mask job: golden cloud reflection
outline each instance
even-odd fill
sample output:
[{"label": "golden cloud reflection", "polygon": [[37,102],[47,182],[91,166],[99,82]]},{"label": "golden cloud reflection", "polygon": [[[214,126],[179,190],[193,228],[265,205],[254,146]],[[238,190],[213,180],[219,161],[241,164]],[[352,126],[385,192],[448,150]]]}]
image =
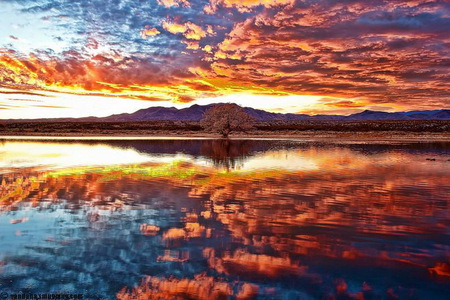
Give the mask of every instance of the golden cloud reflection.
[{"label": "golden cloud reflection", "polygon": [[179,297],[195,299],[203,299],[207,300],[212,299],[219,299],[228,297],[234,295],[231,286],[225,282],[218,282],[212,277],[202,275],[198,275],[193,279],[160,279],[156,277],[148,277],[144,279],[140,286],[136,287],[130,292],[125,288],[117,294],[117,298],[121,300],[136,299],[140,300],[149,299],[176,299]]},{"label": "golden cloud reflection", "polygon": [[215,250],[210,248],[205,248],[203,252],[208,261],[210,267],[216,270],[220,273],[231,274],[238,274],[243,277],[257,274],[269,277],[274,277],[294,275],[300,275],[306,272],[307,268],[303,266],[300,266],[298,262],[294,262],[288,257],[275,257],[263,254],[255,254],[249,253],[242,249],[236,250],[233,254],[225,253],[222,257],[218,258],[215,255]]}]

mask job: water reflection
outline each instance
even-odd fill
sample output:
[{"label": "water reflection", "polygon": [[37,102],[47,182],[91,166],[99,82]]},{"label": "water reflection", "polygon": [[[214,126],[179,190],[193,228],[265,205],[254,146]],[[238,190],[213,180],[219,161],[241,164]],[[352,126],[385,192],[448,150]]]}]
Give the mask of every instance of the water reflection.
[{"label": "water reflection", "polygon": [[[450,182],[450,144],[351,145],[309,144],[284,141],[207,141],[157,141],[94,143],[45,143],[5,142],[1,149],[2,167],[0,194],[0,284],[2,290],[44,292],[69,291],[101,294],[110,299],[171,299],[175,298],[216,299],[225,297],[241,299],[262,298],[299,299],[446,299],[450,291]],[[105,149],[118,156],[123,151],[131,155],[100,161],[87,161],[81,156],[66,155],[80,149]],[[14,162],[26,152],[28,164],[18,165]],[[66,159],[45,161],[56,154]]]},{"label": "water reflection", "polygon": [[[260,157],[256,154],[267,154],[268,150],[275,149],[281,145],[285,148],[289,147],[290,143],[284,142],[248,140],[232,140],[222,139],[220,140],[165,140],[143,141],[111,141],[107,143],[99,141],[72,142],[44,141],[7,141],[2,143],[1,150],[2,159],[0,163],[1,172],[8,172],[15,168],[40,168],[45,170],[59,168],[67,168],[83,166],[105,166],[129,164],[170,162],[183,160],[230,170],[243,167],[246,160],[251,157]],[[264,163],[268,157],[263,157],[258,163]]]}]

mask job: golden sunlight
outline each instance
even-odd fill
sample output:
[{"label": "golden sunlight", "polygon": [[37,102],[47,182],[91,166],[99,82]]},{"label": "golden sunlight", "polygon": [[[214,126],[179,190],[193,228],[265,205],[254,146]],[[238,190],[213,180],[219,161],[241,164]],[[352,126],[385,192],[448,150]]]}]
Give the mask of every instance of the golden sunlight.
[{"label": "golden sunlight", "polygon": [[235,103],[244,107],[251,107],[256,109],[260,109],[272,112],[283,113],[288,113],[297,112],[310,109],[320,101],[323,97],[319,96],[303,95],[284,95],[280,96],[276,95],[269,95],[247,94],[243,93],[241,94],[232,94],[223,96],[199,99],[194,103],[201,105],[205,105],[215,103]]}]

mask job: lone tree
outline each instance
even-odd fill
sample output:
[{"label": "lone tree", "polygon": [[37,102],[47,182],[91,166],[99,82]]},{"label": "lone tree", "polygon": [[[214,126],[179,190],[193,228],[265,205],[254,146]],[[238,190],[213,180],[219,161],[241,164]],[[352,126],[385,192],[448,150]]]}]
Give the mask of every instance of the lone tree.
[{"label": "lone tree", "polygon": [[207,130],[220,133],[223,138],[228,138],[229,134],[236,131],[246,131],[252,129],[254,126],[254,118],[247,113],[242,107],[236,104],[230,103],[224,104],[217,104],[213,106],[205,112],[201,121],[201,126]]}]

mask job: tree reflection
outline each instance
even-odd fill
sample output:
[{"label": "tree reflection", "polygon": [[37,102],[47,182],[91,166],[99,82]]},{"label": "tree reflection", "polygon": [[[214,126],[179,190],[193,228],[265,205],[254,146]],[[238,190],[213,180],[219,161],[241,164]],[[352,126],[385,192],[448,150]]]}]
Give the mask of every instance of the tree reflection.
[{"label": "tree reflection", "polygon": [[201,149],[201,155],[208,158],[212,160],[214,166],[224,168],[228,171],[238,168],[243,165],[244,161],[250,156],[253,149],[254,150],[255,142],[250,140],[237,140],[222,139],[218,140],[203,141]]}]

